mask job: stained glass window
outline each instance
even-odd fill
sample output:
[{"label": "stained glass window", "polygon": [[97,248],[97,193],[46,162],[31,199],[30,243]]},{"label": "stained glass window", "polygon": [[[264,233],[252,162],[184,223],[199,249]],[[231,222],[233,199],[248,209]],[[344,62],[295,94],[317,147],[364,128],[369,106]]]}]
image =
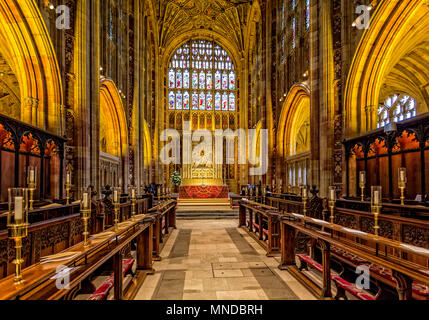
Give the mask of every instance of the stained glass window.
[{"label": "stained glass window", "polygon": [[207,95],[206,105],[206,109],[210,111],[213,110],[213,102],[212,93],[209,92]]},{"label": "stained glass window", "polygon": [[234,93],[230,93],[229,100],[229,111],[235,111],[236,108],[235,103],[235,95]]},{"label": "stained glass window", "polygon": [[189,80],[190,75],[188,70],[186,70],[184,71],[183,80],[183,88],[188,89],[189,89],[189,84],[190,84],[189,82],[190,78]]},{"label": "stained glass window", "polygon": [[208,72],[206,77],[207,83],[206,89],[207,88],[209,90],[213,89],[213,77],[211,72]]},{"label": "stained glass window", "polygon": [[221,75],[220,71],[216,71],[215,78],[215,88],[216,90],[220,90],[221,88]]},{"label": "stained glass window", "polygon": [[206,109],[205,98],[205,93],[203,92],[200,93],[199,102],[199,108],[200,110],[204,110]]},{"label": "stained glass window", "polygon": [[189,110],[190,108],[190,99],[189,92],[185,92],[184,94],[183,103],[183,109],[185,110]]},{"label": "stained glass window", "polygon": [[218,92],[216,92],[215,99],[215,109],[216,111],[220,111],[221,109],[221,94]]},{"label": "stained glass window", "polygon": [[169,88],[175,88],[175,73],[173,69],[172,68],[169,72]]},{"label": "stained glass window", "polygon": [[192,77],[192,89],[198,89],[198,75],[196,71],[194,71]]},{"label": "stained glass window", "polygon": [[183,108],[183,104],[182,95],[181,91],[178,91],[176,95],[176,108],[177,110],[181,110]]},{"label": "stained glass window", "polygon": [[291,45],[293,49],[296,47],[296,18],[293,18],[292,22],[291,31],[292,32],[291,39]]},{"label": "stained glass window", "polygon": [[306,0],[306,29],[309,29],[310,27],[310,0]]},{"label": "stained glass window", "polygon": [[204,71],[201,71],[200,74],[200,84],[199,89],[205,89],[205,75]]},{"label": "stained glass window", "polygon": [[198,110],[198,95],[195,91],[192,96],[192,110]]},{"label": "stained glass window", "polygon": [[174,111],[175,107],[175,95],[173,91],[171,91],[169,95],[169,109],[173,109]]},{"label": "stained glass window", "polygon": [[[173,55],[170,62],[168,73],[168,87],[171,89],[168,94],[169,110],[227,111],[236,111],[237,107],[237,77],[235,73],[235,67],[231,58],[226,51],[220,46],[212,41],[200,40],[191,40],[180,47]],[[185,91],[187,89],[193,92]]]},{"label": "stained glass window", "polygon": [[225,71],[222,76],[222,88],[223,90],[227,90],[228,88],[228,76]]},{"label": "stained glass window", "polygon": [[378,128],[381,128],[393,122],[398,122],[406,120],[417,116],[416,101],[409,96],[404,94],[402,95],[398,94],[391,96],[379,107],[378,114]]},{"label": "stained glass window", "polygon": [[177,71],[176,76],[176,88],[182,88],[182,73],[179,69],[179,71]]},{"label": "stained glass window", "polygon": [[228,109],[228,97],[226,92],[224,92],[222,96],[222,109],[223,111],[227,111]]},{"label": "stained glass window", "polygon": [[235,74],[232,70],[229,75],[229,89],[231,90],[235,90]]}]

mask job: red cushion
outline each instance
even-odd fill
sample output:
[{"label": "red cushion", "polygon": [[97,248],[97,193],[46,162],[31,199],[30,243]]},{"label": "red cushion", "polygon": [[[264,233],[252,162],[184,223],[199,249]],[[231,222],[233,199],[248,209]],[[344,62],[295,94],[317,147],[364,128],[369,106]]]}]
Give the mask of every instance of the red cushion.
[{"label": "red cushion", "polygon": [[124,261],[123,264],[123,274],[126,275],[131,269],[135,261],[135,260],[131,258],[129,259]]},{"label": "red cushion", "polygon": [[414,281],[413,284],[413,292],[418,295],[424,297],[425,300],[429,300],[429,287],[420,283]]},{"label": "red cushion", "polygon": [[318,263],[312,259],[308,256],[303,254],[298,254],[300,255],[297,255],[299,259],[305,262],[309,265],[311,266],[320,272],[323,272],[323,266]]},{"label": "red cushion", "polygon": [[268,230],[264,229],[263,228],[263,232],[267,237],[269,234]]},{"label": "red cushion", "polygon": [[332,279],[337,285],[337,286],[342,288],[353,295],[359,299],[364,300],[374,300],[376,299],[372,296],[360,290],[354,285],[350,283],[342,278],[338,276],[333,276]]},{"label": "red cushion", "polygon": [[114,282],[112,277],[109,277],[106,282],[105,282],[90,296],[89,300],[94,300],[99,301],[106,300],[108,296],[110,291],[113,287],[114,286]]},{"label": "red cushion", "polygon": [[369,262],[364,259],[353,254],[347,252],[343,250],[336,247],[332,247],[331,250],[331,251],[339,256],[343,257],[343,258],[348,260],[355,264],[359,265],[364,264],[369,264]]}]

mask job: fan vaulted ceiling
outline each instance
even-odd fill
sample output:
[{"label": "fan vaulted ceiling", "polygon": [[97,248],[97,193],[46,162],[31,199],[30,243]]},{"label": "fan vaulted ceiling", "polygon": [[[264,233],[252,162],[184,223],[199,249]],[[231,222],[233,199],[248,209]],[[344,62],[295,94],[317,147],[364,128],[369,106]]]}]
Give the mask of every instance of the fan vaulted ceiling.
[{"label": "fan vaulted ceiling", "polygon": [[244,47],[244,34],[245,26],[252,1],[240,0],[234,0],[230,1],[222,0],[159,0],[154,2],[159,25],[160,32],[159,39],[159,45],[165,47],[176,37],[187,32],[195,30],[208,30],[223,37],[229,41],[235,46],[238,51],[242,51]]}]

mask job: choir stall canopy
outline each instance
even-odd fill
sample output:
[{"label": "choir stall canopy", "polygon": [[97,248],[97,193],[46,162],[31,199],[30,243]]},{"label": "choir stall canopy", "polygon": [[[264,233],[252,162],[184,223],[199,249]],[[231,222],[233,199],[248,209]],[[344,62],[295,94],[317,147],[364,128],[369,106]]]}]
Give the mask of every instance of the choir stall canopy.
[{"label": "choir stall canopy", "polygon": [[7,202],[7,189],[13,187],[22,187],[26,186],[27,180],[27,168],[30,166],[37,168],[37,189],[35,193],[35,199],[58,199],[63,197],[64,146],[67,139],[49,133],[20,121],[8,117],[0,113],[0,202]]}]

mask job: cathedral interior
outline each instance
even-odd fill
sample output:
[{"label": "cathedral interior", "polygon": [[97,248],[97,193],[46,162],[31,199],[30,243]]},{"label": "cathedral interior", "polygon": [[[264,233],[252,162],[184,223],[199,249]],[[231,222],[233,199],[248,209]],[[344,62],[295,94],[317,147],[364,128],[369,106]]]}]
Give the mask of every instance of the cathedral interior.
[{"label": "cathedral interior", "polygon": [[0,300],[429,300],[429,0],[0,0]]}]

